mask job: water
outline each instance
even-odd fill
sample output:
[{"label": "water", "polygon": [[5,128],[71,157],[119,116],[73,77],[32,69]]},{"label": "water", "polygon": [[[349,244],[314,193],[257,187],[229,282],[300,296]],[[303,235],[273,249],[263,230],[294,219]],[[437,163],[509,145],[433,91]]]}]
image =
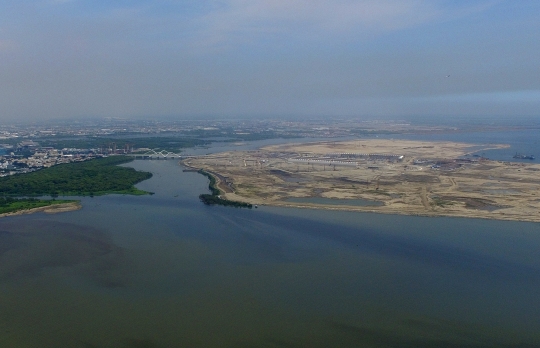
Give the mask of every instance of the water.
[{"label": "water", "polygon": [[508,130],[477,132],[443,133],[437,134],[417,134],[382,136],[379,138],[387,138],[432,141],[450,141],[484,145],[495,144],[505,144],[510,145],[508,148],[479,151],[475,153],[493,160],[507,161],[529,163],[537,163],[537,161],[514,159],[513,156],[517,153],[533,155],[540,159],[540,129],[521,130]]},{"label": "water", "polygon": [[[195,147],[196,148],[185,149],[185,155],[202,155],[209,154],[232,151],[247,151],[256,150],[262,147],[267,146],[286,143],[302,143],[313,142],[328,141],[330,138],[304,137],[306,138],[301,138],[281,139],[281,138],[252,141],[240,141],[232,143],[230,142],[223,142],[217,141],[212,143],[211,146]],[[343,137],[338,140],[349,140],[356,139],[355,137]]]},{"label": "water", "polygon": [[[488,150],[473,152],[470,154],[477,154],[495,160],[529,163],[536,163],[540,158],[540,128],[536,127],[531,129],[501,130],[496,131],[492,130],[483,132],[468,132],[464,131],[453,133],[415,134],[403,134],[377,135],[376,138],[387,139],[422,140],[427,141],[448,141],[469,143],[481,146],[499,144],[508,144],[509,148]],[[208,147],[194,148],[185,150],[185,154],[200,155],[229,151],[240,151],[255,150],[264,146],[286,143],[300,143],[324,141],[329,141],[329,138],[297,138],[293,139],[270,139],[257,141],[232,143],[228,142],[216,142]],[[517,153],[531,155],[535,155],[538,160],[522,160],[512,158]],[[357,139],[366,139],[366,137],[343,137],[336,139],[339,141],[345,141]],[[367,136],[368,140],[374,136]]]},{"label": "water", "polygon": [[540,299],[537,295],[540,284],[540,224],[453,218],[436,218],[265,207],[253,210],[205,206],[198,201],[198,194],[207,191],[207,179],[196,173],[182,171],[175,161],[135,161],[129,165],[155,173],[154,177],[137,186],[157,194],[139,197],[115,195],[82,199],[83,210],[55,215],[37,214],[0,219],[0,347],[439,347],[487,347],[523,344],[540,345]]}]

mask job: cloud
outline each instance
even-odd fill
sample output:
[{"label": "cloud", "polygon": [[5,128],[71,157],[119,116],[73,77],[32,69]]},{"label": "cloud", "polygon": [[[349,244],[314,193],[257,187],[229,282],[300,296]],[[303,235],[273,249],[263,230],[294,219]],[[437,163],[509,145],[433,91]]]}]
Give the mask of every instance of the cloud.
[{"label": "cloud", "polygon": [[9,51],[15,49],[16,47],[17,46],[15,42],[11,40],[4,40],[0,39],[0,52],[5,51]]},{"label": "cloud", "polygon": [[50,0],[50,3],[53,4],[63,4],[73,2],[76,0]]},{"label": "cloud", "polygon": [[248,40],[255,35],[282,35],[293,36],[297,35],[303,39],[315,40],[348,33],[361,38],[390,31],[408,28],[431,22],[451,20],[486,10],[494,5],[497,1],[484,1],[455,5],[442,1],[403,0],[291,0],[228,0],[225,5],[196,19],[203,29],[201,43],[207,45],[221,44],[228,41]]},{"label": "cloud", "polygon": [[[450,21],[486,10],[498,2],[494,0],[482,0],[463,2],[440,0],[234,0],[209,0],[189,1],[158,0],[150,2],[139,1],[112,3],[97,3],[91,6],[89,2],[77,0],[40,0],[52,5],[52,20],[45,18],[29,23],[47,23],[46,32],[62,23],[70,23],[69,33],[78,30],[91,41],[95,38],[129,42],[134,39],[140,42],[150,37],[175,46],[189,49],[196,53],[201,50],[205,53],[219,49],[235,49],[241,46],[260,45],[270,50],[273,44],[310,44],[351,42],[373,38],[385,33],[420,26],[427,23]],[[21,6],[19,14],[32,12]],[[101,28],[107,28],[108,34],[104,34]],[[74,6],[57,6],[70,3]],[[40,17],[38,10],[34,15]]]},{"label": "cloud", "polygon": [[497,106],[516,106],[515,114],[537,111],[539,83],[534,74],[538,47],[538,5],[531,2],[528,9],[516,3],[486,0],[186,0],[136,0],[113,2],[85,0],[34,0],[27,2],[14,2],[0,9],[0,48],[2,84],[0,88],[0,112],[4,115],[57,115],[109,115],[284,114],[357,114],[442,113],[450,105],[456,113],[480,110],[491,112]]},{"label": "cloud", "polygon": [[510,102],[519,103],[540,103],[540,90],[520,90],[516,91],[503,91],[479,93],[457,94],[442,95],[422,98],[416,98],[413,100],[422,101],[440,101],[463,102],[478,102],[501,103],[506,103]]}]

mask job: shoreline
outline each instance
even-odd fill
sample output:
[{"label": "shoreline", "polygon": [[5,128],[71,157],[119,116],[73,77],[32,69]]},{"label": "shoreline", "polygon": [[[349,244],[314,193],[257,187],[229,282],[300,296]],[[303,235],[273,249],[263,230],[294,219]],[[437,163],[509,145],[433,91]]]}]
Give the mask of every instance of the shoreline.
[{"label": "shoreline", "polygon": [[435,218],[439,217],[454,218],[479,219],[504,221],[527,222],[540,222],[540,216],[536,218],[524,218],[523,216],[501,215],[488,216],[472,212],[469,214],[452,214],[437,212],[432,213],[424,212],[389,211],[385,211],[367,208],[344,206],[342,207],[334,205],[323,205],[295,204],[276,202],[265,202],[263,203],[257,203],[259,207],[263,206],[285,208],[307,209],[318,210],[329,210],[349,212],[370,213],[392,215],[414,216],[431,217]]},{"label": "shoreline", "polygon": [[[182,162],[183,166],[202,169],[214,175],[218,188],[229,188],[233,192],[224,191],[221,196],[229,200],[246,202],[254,205],[403,215],[434,217],[457,217],[512,221],[540,222],[540,178],[536,175],[540,170],[540,164],[503,162],[467,155],[479,149],[506,148],[507,144],[488,144],[481,146],[473,144],[449,142],[371,139],[354,141],[272,145],[252,151],[218,153],[211,156],[190,159],[190,163]],[[286,202],[289,197],[336,199],[343,204],[336,205],[323,202]],[[356,206],[346,201],[356,199],[383,202],[382,206]]]},{"label": "shoreline", "polygon": [[82,208],[82,204],[79,202],[71,202],[69,203],[55,204],[47,206],[35,208],[0,214],[0,218],[5,217],[13,216],[17,216],[36,213],[39,212],[43,212],[49,214],[54,214],[59,213],[79,210]]},{"label": "shoreline", "polygon": [[374,207],[364,206],[330,205],[310,203],[290,203],[278,200],[274,201],[268,201],[244,197],[233,193],[224,193],[225,198],[239,200],[253,205],[284,208],[310,209],[315,210],[328,210],[349,212],[370,213],[393,215],[432,217],[464,218],[509,221],[532,222],[540,222],[540,215],[533,215],[527,216],[508,213],[492,212],[485,210],[478,210],[468,209],[449,211],[434,210],[428,211],[422,211],[418,208],[412,207],[407,208],[403,207],[399,210],[386,205]]},{"label": "shoreline", "polygon": [[[310,203],[305,204],[297,203],[289,203],[282,201],[264,201],[245,197],[238,195],[234,192],[230,193],[222,192],[220,196],[230,199],[247,203],[253,205],[286,208],[321,210],[328,210],[349,212],[370,213],[393,215],[433,217],[463,218],[507,221],[530,222],[540,222],[540,216],[525,218],[521,215],[517,216],[496,214],[498,215],[487,216],[490,212],[486,211],[470,210],[467,211],[463,210],[453,212],[431,211],[411,211],[415,209],[393,210],[383,210],[389,206],[381,206],[374,208],[356,206],[356,207],[344,205],[330,205]],[[215,178],[218,187],[222,182],[217,173],[207,172]],[[202,170],[189,166],[197,171]],[[186,164],[180,162],[181,166]]]}]

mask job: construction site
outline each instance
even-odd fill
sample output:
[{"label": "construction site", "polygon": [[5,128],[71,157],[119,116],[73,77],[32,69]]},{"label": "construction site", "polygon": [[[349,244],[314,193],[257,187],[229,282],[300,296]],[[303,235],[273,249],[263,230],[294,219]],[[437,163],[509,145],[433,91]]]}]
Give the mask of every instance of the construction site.
[{"label": "construction site", "polygon": [[482,146],[464,143],[374,139],[343,142],[330,142],[276,145],[245,152],[234,151],[183,160],[186,166],[204,170],[215,176],[219,187],[228,199],[247,202],[252,204],[386,213],[435,216],[454,216],[527,221],[540,221],[540,165],[535,164],[494,161],[471,154],[489,149],[504,148],[504,144]]}]

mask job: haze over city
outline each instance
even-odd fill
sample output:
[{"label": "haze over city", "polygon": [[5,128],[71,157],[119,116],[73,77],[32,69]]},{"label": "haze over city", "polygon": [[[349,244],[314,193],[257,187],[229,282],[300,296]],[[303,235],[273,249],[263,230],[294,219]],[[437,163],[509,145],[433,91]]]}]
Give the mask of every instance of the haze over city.
[{"label": "haze over city", "polygon": [[416,115],[437,116],[536,115],[540,104],[540,84],[538,62],[540,47],[540,3],[536,1],[439,1],[400,0],[332,1],[318,0],[134,1],[31,0],[0,2],[0,77],[0,119],[4,121],[94,117],[210,117],[335,116],[398,116]]}]

